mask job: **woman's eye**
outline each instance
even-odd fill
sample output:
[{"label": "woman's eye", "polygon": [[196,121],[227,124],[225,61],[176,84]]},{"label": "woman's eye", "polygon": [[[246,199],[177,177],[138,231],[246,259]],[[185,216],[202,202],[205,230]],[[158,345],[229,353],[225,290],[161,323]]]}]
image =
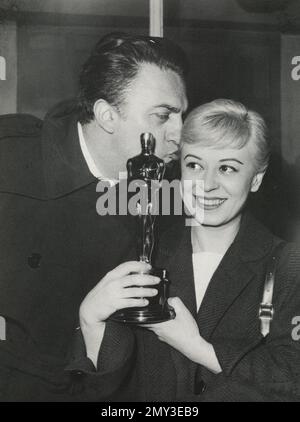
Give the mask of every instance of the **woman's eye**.
[{"label": "woman's eye", "polygon": [[186,164],[186,167],[192,170],[201,170],[202,168],[200,164],[195,162],[190,162]]},{"label": "woman's eye", "polygon": [[229,174],[235,172],[239,171],[235,168],[235,167],[227,165],[223,165],[220,167],[220,171],[223,173]]}]

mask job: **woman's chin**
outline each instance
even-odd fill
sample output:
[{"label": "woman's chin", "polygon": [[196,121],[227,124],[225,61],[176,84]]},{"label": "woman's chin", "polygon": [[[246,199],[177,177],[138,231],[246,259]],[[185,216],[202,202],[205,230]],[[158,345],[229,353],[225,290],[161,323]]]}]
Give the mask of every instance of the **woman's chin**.
[{"label": "woman's chin", "polygon": [[220,215],[215,214],[209,211],[208,212],[204,211],[204,212],[195,215],[194,218],[197,222],[198,223],[204,226],[210,226],[215,227],[222,226],[224,223],[224,218]]}]

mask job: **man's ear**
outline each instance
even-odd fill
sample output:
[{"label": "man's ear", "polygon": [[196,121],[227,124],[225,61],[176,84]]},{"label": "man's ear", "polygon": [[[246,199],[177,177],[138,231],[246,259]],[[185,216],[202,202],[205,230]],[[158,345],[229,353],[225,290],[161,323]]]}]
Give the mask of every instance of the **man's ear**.
[{"label": "man's ear", "polygon": [[257,192],[259,189],[263,180],[264,176],[266,171],[264,169],[264,171],[257,173],[254,176],[251,183],[251,187],[250,191],[253,192]]},{"label": "man's ear", "polygon": [[95,118],[95,120],[100,127],[108,133],[113,134],[115,130],[116,124],[118,120],[119,116],[115,108],[112,106],[106,101],[102,99],[100,99],[95,102],[93,109]]}]

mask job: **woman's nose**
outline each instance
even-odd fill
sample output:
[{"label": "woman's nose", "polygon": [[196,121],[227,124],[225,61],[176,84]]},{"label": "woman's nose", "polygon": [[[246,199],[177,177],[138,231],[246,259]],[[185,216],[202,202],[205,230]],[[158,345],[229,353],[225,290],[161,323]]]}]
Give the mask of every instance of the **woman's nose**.
[{"label": "woman's nose", "polygon": [[203,181],[204,183],[204,190],[205,192],[209,192],[218,188],[219,184],[218,182],[218,178],[214,171],[206,171],[204,175]]}]

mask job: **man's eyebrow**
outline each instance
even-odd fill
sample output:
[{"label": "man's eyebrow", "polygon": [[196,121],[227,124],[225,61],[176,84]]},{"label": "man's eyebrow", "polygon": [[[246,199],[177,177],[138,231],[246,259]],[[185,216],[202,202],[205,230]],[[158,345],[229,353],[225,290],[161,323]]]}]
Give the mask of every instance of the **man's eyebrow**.
[{"label": "man's eyebrow", "polygon": [[159,104],[154,107],[155,108],[164,108],[173,113],[179,113],[183,111],[179,108],[171,106],[168,104]]},{"label": "man's eyebrow", "polygon": [[219,160],[221,162],[230,161],[234,161],[242,165],[244,165],[244,163],[239,160],[235,158],[227,158]]}]

